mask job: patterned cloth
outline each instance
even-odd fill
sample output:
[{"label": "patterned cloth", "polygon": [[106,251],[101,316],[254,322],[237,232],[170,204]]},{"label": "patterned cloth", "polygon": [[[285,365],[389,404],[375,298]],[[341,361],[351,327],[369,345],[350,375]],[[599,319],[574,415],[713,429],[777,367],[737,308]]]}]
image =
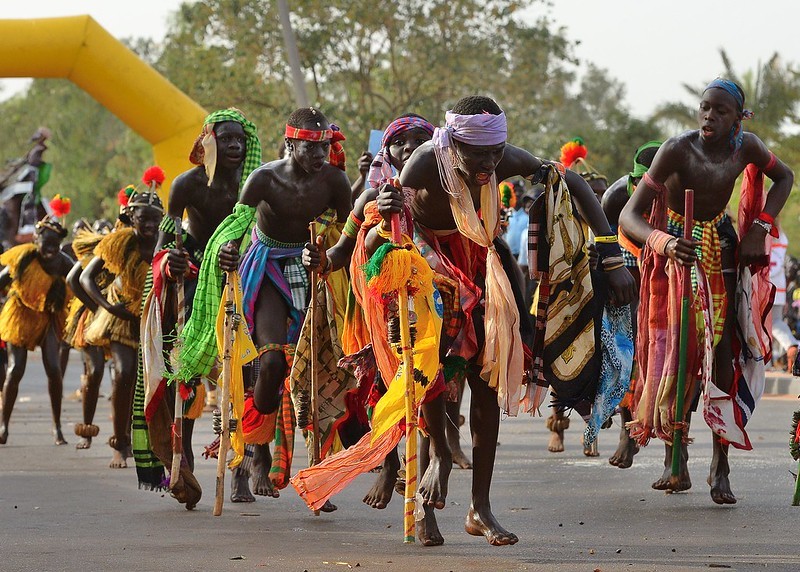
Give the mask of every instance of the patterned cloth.
[{"label": "patterned cloth", "polygon": [[602,304],[594,293],[584,232],[581,222],[575,213],[570,194],[563,177],[564,171],[560,163],[542,166],[546,188],[530,209],[529,246],[528,250],[530,274],[539,282],[533,305],[536,309],[536,329],[532,351],[534,383],[528,384],[524,405],[526,412],[535,413],[545,398],[547,386],[553,387],[559,409],[582,406],[585,410],[594,399],[600,368],[600,354],[595,350]]},{"label": "patterned cloth", "polygon": [[607,304],[602,318],[601,341],[602,362],[598,387],[591,415],[584,433],[584,445],[587,446],[594,442],[603,423],[613,415],[617,407],[622,401],[630,386],[634,352],[634,341],[630,305],[619,307]]}]

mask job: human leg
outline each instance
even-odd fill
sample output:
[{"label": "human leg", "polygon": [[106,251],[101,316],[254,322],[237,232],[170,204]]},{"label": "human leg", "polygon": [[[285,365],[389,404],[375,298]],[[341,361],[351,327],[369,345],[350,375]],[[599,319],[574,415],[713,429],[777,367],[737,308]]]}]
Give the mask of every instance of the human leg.
[{"label": "human leg", "polygon": [[93,434],[96,434],[96,427],[93,422],[99,395],[99,390],[102,380],[105,363],[104,350],[97,346],[86,346],[82,351],[84,370],[83,381],[81,390],[82,394],[83,423],[75,428],[76,434],[82,438],[76,446],[77,449],[88,449],[91,445]]},{"label": "human leg", "polygon": [[[255,303],[253,338],[259,347],[269,346],[282,348],[287,342],[287,327],[288,311],[285,303],[271,282],[264,280]],[[287,373],[287,363],[285,355],[282,349],[270,349],[260,354],[260,367],[254,388],[253,401],[256,408],[261,414],[267,414],[276,411],[280,403],[280,389],[285,380]]]},{"label": "human leg", "polygon": [[468,377],[471,391],[470,416],[470,424],[473,446],[473,466],[472,501],[465,523],[465,531],[472,535],[485,537],[490,544],[495,545],[515,544],[518,540],[517,536],[503,528],[492,513],[489,496],[494,465],[499,428],[500,410],[497,401],[497,395],[473,368]]},{"label": "human leg", "polygon": [[554,409],[553,412],[546,422],[546,426],[550,432],[550,437],[547,448],[549,452],[564,452],[564,431],[569,427],[570,419],[564,415],[562,410]]},{"label": "human leg", "polygon": [[10,418],[18,393],[19,384],[25,371],[27,359],[27,349],[9,344],[7,345],[8,354],[8,363],[7,372],[2,394],[2,406],[0,426],[0,444],[6,444],[9,432],[8,429]]},{"label": "human leg", "polygon": [[626,407],[620,407],[620,417],[622,426],[620,430],[618,447],[614,453],[609,459],[610,464],[619,468],[623,469],[631,467],[633,462],[633,457],[639,452],[639,448],[635,441],[631,438],[628,430],[626,426],[632,419],[631,411]]},{"label": "human leg", "polygon": [[42,341],[41,350],[43,365],[48,381],[48,389],[51,405],[51,411],[54,425],[55,445],[61,445],[67,444],[61,428],[61,410],[63,395],[63,380],[60,359],[60,350],[61,343],[53,327],[49,327]]},{"label": "human leg", "polygon": [[446,419],[444,394],[441,394],[421,406],[429,437],[426,455],[421,455],[420,472],[422,476],[419,482],[418,493],[423,497],[423,508],[425,516],[419,527],[418,535],[423,545],[428,546],[442,545],[444,541],[435,518],[434,509],[443,509],[446,505],[449,476],[452,469],[453,461],[445,429]]},{"label": "human leg", "polygon": [[452,454],[453,463],[460,468],[465,469],[472,469],[472,464],[470,460],[463,451],[460,442],[460,424],[459,422],[461,417],[460,410],[464,392],[465,380],[461,379],[458,383],[457,401],[445,401],[445,408],[446,415],[445,422],[445,429],[449,448]]},{"label": "human leg", "polygon": [[130,445],[131,411],[136,371],[136,349],[117,342],[111,342],[111,354],[115,367],[113,379],[112,406],[113,425],[114,435],[110,438],[109,443],[114,451],[110,468],[127,468],[126,459],[129,455]]}]

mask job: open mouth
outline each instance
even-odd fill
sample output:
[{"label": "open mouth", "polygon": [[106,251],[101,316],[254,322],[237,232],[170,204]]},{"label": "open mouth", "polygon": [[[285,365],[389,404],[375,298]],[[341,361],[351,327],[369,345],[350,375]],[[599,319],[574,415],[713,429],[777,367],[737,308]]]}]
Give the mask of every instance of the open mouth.
[{"label": "open mouth", "polygon": [[707,126],[703,126],[701,129],[702,134],[706,137],[710,137],[714,135],[714,131],[711,127]]},{"label": "open mouth", "polygon": [[478,173],[475,177],[477,182],[481,184],[486,184],[490,181],[491,177],[491,173]]}]

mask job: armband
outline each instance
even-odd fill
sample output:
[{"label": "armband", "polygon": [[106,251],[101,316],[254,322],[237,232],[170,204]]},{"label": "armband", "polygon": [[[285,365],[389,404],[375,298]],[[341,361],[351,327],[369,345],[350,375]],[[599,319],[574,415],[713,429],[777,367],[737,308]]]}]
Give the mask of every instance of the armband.
[{"label": "armband", "polygon": [[650,246],[658,255],[666,256],[666,250],[667,246],[672,239],[677,240],[675,237],[661,230],[656,229],[651,232],[646,241],[646,244]]}]

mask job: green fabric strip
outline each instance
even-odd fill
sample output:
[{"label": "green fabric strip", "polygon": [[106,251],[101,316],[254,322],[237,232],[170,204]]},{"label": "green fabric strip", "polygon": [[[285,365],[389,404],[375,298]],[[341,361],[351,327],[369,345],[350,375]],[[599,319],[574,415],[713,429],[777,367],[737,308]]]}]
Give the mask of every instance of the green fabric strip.
[{"label": "green fabric strip", "polygon": [[170,376],[170,381],[177,380],[186,383],[194,378],[207,375],[213,367],[218,354],[215,335],[215,325],[223,290],[223,273],[218,264],[217,256],[221,247],[229,241],[238,241],[250,231],[255,220],[256,207],[237,203],[232,214],[223,220],[210,239],[204,253],[194,299],[192,312],[181,335],[182,346],[179,358],[179,369]]}]

